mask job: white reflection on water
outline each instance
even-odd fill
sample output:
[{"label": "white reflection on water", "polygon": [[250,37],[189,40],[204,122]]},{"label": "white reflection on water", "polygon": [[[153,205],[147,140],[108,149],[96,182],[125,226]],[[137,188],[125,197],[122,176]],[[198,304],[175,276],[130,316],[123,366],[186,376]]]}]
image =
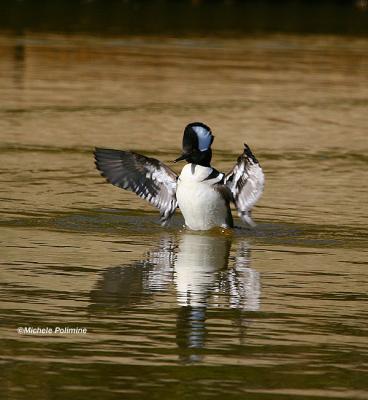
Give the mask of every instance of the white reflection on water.
[{"label": "white reflection on water", "polygon": [[260,278],[259,273],[250,267],[250,250],[246,241],[239,242],[235,256],[231,257],[232,238],[225,236],[214,235],[201,233],[185,232],[179,237],[165,236],[161,238],[158,248],[148,252],[143,264],[145,272],[141,274],[142,282],[142,291],[151,292],[166,290],[173,282],[176,290],[176,297],[178,306],[203,307],[218,307],[222,306],[250,311],[257,311],[260,306]]},{"label": "white reflection on water", "polygon": [[202,234],[185,233],[180,239],[176,258],[174,263],[175,277],[175,283],[177,291],[177,300],[179,305],[196,307],[207,306],[211,295],[216,294],[212,299],[211,306],[221,306],[220,295],[228,296],[229,307],[255,311],[259,309],[260,288],[259,279],[259,273],[249,267],[250,262],[247,242],[241,242],[234,260],[229,264],[231,240],[225,237],[209,236]]},{"label": "white reflection on water", "polygon": [[[232,236],[209,233],[182,232],[174,235],[164,234],[159,240],[158,245],[148,252],[143,260],[128,265],[109,268],[102,274],[103,278],[91,294],[93,306],[95,310],[100,306],[121,312],[126,307],[149,304],[149,298],[165,294],[165,304],[176,307],[176,340],[179,351],[179,358],[185,362],[194,362],[202,360],[206,345],[207,324],[211,318],[206,315],[209,308],[221,308],[226,312],[238,310],[231,318],[241,331],[247,324],[245,311],[257,311],[260,307],[260,274],[251,267],[250,250],[248,243],[242,239],[235,243]],[[232,252],[232,246],[237,247]]]},{"label": "white reflection on water", "polygon": [[[197,362],[202,360],[203,356],[197,351],[205,348],[206,330],[206,311],[209,306],[219,307],[227,305],[231,308],[236,308],[246,311],[255,311],[259,309],[260,303],[260,278],[258,272],[249,267],[250,261],[250,252],[247,242],[240,242],[234,259],[230,258],[232,242],[230,238],[191,233],[184,233],[179,240],[178,250],[174,263],[174,278],[178,305],[182,307],[177,318],[177,343],[180,350],[181,360],[185,362]],[[224,305],[222,297],[227,300]]]}]

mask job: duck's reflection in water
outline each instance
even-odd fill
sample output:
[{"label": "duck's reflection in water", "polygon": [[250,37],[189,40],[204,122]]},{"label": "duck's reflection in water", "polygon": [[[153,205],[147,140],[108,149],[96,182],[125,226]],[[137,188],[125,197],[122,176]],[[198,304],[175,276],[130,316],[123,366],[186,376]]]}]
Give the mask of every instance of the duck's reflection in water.
[{"label": "duck's reflection in water", "polygon": [[186,233],[180,239],[174,263],[174,280],[177,292],[177,300],[179,305],[192,307],[225,306],[247,310],[257,310],[259,306],[260,290],[259,273],[250,268],[250,249],[246,242],[239,242],[235,257],[230,257],[232,239],[228,237]]},{"label": "duck's reflection in water", "polygon": [[113,306],[119,308],[141,303],[161,292],[173,293],[173,297],[167,296],[167,299],[175,298],[178,305],[176,331],[176,337],[180,358],[185,362],[195,362],[201,360],[205,352],[206,330],[206,316],[208,308],[217,308],[225,311],[233,308],[233,320],[242,332],[246,323],[243,311],[257,311],[260,305],[260,284],[259,273],[250,267],[250,250],[247,242],[237,239],[236,250],[232,253],[233,237],[222,234],[214,234],[185,232],[181,234],[161,237],[158,248],[148,252],[144,260],[128,266],[114,267],[107,270],[95,290],[91,292],[93,310],[108,306],[111,312]]},{"label": "duck's reflection in water", "polygon": [[[253,311],[258,310],[260,303],[260,286],[259,273],[249,267],[250,261],[250,251],[246,242],[240,242],[235,256],[231,257],[231,248],[232,242],[231,238],[222,236],[213,236],[201,234],[187,233],[180,238],[176,257],[174,263],[174,280],[176,288],[177,301],[180,307],[177,320],[177,342],[181,359],[187,362],[193,362],[201,360],[203,356],[201,349],[205,349],[206,329],[206,312],[209,307],[231,308],[246,311]],[[237,314],[237,326],[242,330],[245,321]]]}]

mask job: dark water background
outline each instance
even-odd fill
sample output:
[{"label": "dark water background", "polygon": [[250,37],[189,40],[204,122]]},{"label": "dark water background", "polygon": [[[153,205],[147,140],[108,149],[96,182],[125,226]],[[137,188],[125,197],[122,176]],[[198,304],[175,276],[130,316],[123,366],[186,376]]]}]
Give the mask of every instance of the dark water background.
[{"label": "dark water background", "polygon": [[168,35],[172,36],[183,35],[204,35],[215,36],[223,35],[232,37],[246,34],[275,33],[294,33],[356,35],[368,36],[368,0],[199,0],[52,0],[1,0],[0,5],[0,29],[20,34],[24,32],[42,32],[87,33],[95,35]]},{"label": "dark water background", "polygon": [[[273,33],[231,37],[215,36],[130,35],[104,36],[21,30],[19,35],[9,29],[0,34],[0,286],[0,395],[2,399],[194,399],[198,398],[261,399],[368,399],[367,262],[367,212],[368,40],[362,36],[281,34]],[[192,233],[183,229],[179,211],[170,228],[160,228],[157,212],[134,195],[105,184],[93,166],[93,146],[131,149],[160,159],[179,170],[171,161],[179,155],[183,126],[196,119],[210,124],[215,135],[213,164],[220,170],[229,171],[246,140],[260,160],[266,175],[266,190],[253,215],[258,225],[253,232],[240,227],[231,232]],[[21,335],[17,327],[87,327],[87,334]]]}]

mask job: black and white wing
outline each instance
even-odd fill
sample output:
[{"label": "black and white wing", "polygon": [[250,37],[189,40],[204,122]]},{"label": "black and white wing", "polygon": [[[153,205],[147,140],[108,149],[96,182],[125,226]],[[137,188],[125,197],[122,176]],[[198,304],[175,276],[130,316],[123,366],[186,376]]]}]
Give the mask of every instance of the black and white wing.
[{"label": "black and white wing", "polygon": [[247,144],[244,144],[244,151],[242,155],[238,157],[237,162],[233,168],[225,177],[225,183],[231,191],[233,196],[233,200],[240,216],[243,221],[251,226],[255,226],[250,213],[252,208],[262,195],[265,180],[263,171],[258,161],[253,154]]},{"label": "black and white wing", "polygon": [[96,167],[107,180],[110,183],[121,188],[135,192],[138,196],[146,200],[160,210],[160,217],[162,225],[166,225],[174,213],[177,206],[176,193],[176,185],[177,177],[176,173],[158,160],[153,158],[149,158],[133,152],[116,150],[110,149],[96,148],[94,153]]}]

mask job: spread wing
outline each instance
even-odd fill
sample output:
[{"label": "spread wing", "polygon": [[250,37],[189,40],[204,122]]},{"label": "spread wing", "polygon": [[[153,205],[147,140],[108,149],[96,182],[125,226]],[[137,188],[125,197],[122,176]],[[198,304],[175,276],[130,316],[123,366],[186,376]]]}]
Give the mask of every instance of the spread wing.
[{"label": "spread wing", "polygon": [[107,180],[110,183],[121,188],[135,192],[140,197],[146,200],[160,210],[161,224],[166,225],[174,213],[177,206],[176,193],[176,185],[177,177],[176,173],[158,160],[153,158],[149,158],[133,152],[116,150],[110,149],[96,148],[94,153],[96,167]]},{"label": "spread wing", "polygon": [[243,154],[239,156],[237,162],[233,168],[225,177],[225,183],[231,191],[233,196],[233,200],[240,216],[243,221],[251,226],[255,226],[255,224],[251,218],[250,212],[252,208],[262,195],[264,184],[264,174],[260,165],[247,144],[244,144],[244,150]]}]

